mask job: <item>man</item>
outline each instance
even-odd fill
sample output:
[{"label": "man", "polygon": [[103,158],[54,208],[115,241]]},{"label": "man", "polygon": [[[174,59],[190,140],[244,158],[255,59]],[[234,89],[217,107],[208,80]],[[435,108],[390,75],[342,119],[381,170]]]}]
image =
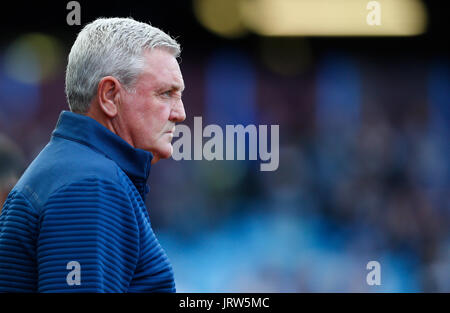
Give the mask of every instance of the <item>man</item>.
[{"label": "man", "polygon": [[66,73],[66,93],[71,112],[63,111],[48,144],[32,163],[8,196],[0,220],[0,291],[34,292],[175,292],[173,272],[170,262],[154,235],[144,202],[148,189],[146,183],[151,165],[160,159],[170,157],[172,152],[171,142],[176,122],[185,120],[185,112],[181,98],[184,82],[176,59],[181,51],[178,43],[158,28],[126,18],[96,19],[82,29],[70,51]]}]

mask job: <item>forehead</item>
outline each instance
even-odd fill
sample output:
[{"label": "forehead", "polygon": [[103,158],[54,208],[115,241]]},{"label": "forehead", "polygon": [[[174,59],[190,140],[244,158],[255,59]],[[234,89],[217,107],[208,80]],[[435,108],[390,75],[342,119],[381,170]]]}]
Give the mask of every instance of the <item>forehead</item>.
[{"label": "forehead", "polygon": [[162,87],[165,85],[169,85],[182,90],[184,89],[184,83],[179,65],[175,57],[168,51],[156,48],[144,53],[145,65],[140,79],[144,84],[153,86],[154,87]]}]

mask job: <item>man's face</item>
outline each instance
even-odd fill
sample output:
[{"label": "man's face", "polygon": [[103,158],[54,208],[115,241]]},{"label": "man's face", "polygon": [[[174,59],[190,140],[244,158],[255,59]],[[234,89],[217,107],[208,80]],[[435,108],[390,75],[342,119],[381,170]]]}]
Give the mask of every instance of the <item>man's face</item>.
[{"label": "man's face", "polygon": [[166,51],[161,49],[153,49],[145,53],[146,65],[135,86],[135,92],[126,92],[121,93],[122,100],[119,106],[118,115],[120,131],[130,140],[132,145],[137,148],[152,152],[155,158],[167,158],[172,155],[173,149],[171,142],[172,141],[176,122],[183,122],[186,116],[181,98],[184,87],[184,83],[178,62],[173,55]]}]

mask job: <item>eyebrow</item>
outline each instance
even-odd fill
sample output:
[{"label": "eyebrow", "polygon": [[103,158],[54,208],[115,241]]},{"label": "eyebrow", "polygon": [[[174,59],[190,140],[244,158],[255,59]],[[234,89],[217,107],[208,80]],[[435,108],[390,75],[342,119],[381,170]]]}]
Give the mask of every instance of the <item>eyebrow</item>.
[{"label": "eyebrow", "polygon": [[183,84],[170,84],[165,87],[167,88],[171,88],[169,89],[174,90],[178,91],[183,92],[185,88],[185,85]]}]

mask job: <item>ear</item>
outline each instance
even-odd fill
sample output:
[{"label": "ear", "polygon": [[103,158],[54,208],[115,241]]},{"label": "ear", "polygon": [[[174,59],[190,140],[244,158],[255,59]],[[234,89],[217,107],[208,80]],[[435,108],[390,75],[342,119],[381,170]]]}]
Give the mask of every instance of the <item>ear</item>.
[{"label": "ear", "polygon": [[111,76],[106,76],[101,79],[98,85],[97,98],[98,98],[99,106],[104,114],[112,118],[116,116],[118,112],[118,97],[120,94],[121,89],[121,85],[119,81],[115,78]]}]

